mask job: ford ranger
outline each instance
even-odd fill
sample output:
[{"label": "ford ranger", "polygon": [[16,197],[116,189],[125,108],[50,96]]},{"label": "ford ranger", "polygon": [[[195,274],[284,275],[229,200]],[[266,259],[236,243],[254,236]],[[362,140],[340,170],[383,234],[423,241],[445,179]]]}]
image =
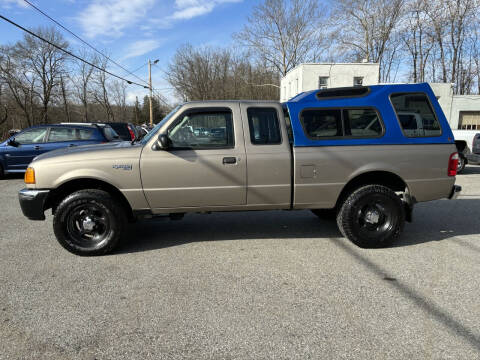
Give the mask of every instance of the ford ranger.
[{"label": "ford ranger", "polygon": [[429,84],[404,84],[318,90],[301,93],[287,102],[227,101],[189,102],[178,106],[139,142],[126,142],[62,149],[37,156],[29,166],[25,176],[26,189],[19,192],[20,205],[25,216],[33,220],[45,220],[44,210],[52,209],[54,234],[63,247],[77,255],[99,255],[112,251],[118,244],[127,223],[138,218],[165,215],[180,219],[184,213],[223,211],[271,210],[311,210],[320,217],[335,217],[342,234],[360,247],[384,247],[399,239],[406,220],[411,222],[414,203],[445,198],[455,198],[461,190],[455,183],[458,156],[451,130]]}]

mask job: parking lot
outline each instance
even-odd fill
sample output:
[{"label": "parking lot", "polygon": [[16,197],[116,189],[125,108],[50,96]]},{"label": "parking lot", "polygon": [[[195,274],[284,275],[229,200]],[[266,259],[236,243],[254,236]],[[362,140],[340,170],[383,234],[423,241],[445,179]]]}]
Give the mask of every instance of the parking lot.
[{"label": "parking lot", "polygon": [[333,222],[320,220],[308,211],[236,213],[186,216],[182,221],[143,221],[131,226],[125,244],[113,255],[91,258],[77,257],[64,250],[53,237],[51,214],[44,223],[28,221],[21,215],[16,192],[23,187],[23,179],[16,177],[0,181],[0,359],[265,359],[387,359],[480,359],[480,167],[468,167],[456,180],[464,188],[461,197],[453,201],[443,200],[417,205],[413,223],[406,225],[403,236],[396,246],[387,249],[363,250],[343,239]]}]

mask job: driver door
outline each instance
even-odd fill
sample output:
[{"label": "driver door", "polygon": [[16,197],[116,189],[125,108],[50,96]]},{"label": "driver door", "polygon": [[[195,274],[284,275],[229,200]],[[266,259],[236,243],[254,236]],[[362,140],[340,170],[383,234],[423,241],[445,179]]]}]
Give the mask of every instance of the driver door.
[{"label": "driver door", "polygon": [[6,153],[5,157],[9,171],[16,170],[25,170],[33,159],[35,157],[44,152],[46,137],[48,128],[45,126],[41,126],[28,129],[16,135],[14,138],[18,145],[16,146],[7,145]]},{"label": "driver door", "polygon": [[246,205],[246,168],[245,149],[243,139],[243,130],[240,115],[240,109],[238,104],[228,107],[221,103],[222,107],[194,107],[180,114],[168,128],[168,135],[170,142],[169,150],[154,150],[150,145],[144,148],[141,159],[141,175],[145,195],[153,211],[161,212],[167,209],[176,209],[199,207],[222,207]]}]

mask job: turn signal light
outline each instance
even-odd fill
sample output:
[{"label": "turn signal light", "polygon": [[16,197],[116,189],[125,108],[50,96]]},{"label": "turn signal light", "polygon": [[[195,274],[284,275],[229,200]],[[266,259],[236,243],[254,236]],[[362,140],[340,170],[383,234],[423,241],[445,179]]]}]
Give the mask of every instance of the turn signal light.
[{"label": "turn signal light", "polygon": [[457,169],[459,160],[459,156],[457,152],[455,152],[450,155],[448,167],[448,176],[456,176],[457,174]]},{"label": "turn signal light", "polygon": [[36,183],[35,178],[35,172],[33,168],[29,167],[28,167],[25,173],[24,180],[25,184],[34,184]]}]

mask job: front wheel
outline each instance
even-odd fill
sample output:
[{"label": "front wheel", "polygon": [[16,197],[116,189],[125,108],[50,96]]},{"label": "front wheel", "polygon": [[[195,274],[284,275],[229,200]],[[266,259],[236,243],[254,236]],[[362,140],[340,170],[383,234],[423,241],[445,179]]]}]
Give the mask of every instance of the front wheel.
[{"label": "front wheel", "polygon": [[357,245],[363,248],[376,248],[389,246],[398,238],[402,231],[405,221],[405,212],[402,201],[398,195],[390,189],[381,185],[367,185],[356,190],[349,195],[343,204],[337,216],[337,223],[339,228],[343,235]]},{"label": "front wheel", "polygon": [[127,220],[123,206],[107,192],[95,189],[81,190],[66,197],[58,206],[55,212],[53,224],[54,232],[59,243],[66,249],[75,254],[84,256],[101,255],[105,254],[113,250],[118,244]]}]

